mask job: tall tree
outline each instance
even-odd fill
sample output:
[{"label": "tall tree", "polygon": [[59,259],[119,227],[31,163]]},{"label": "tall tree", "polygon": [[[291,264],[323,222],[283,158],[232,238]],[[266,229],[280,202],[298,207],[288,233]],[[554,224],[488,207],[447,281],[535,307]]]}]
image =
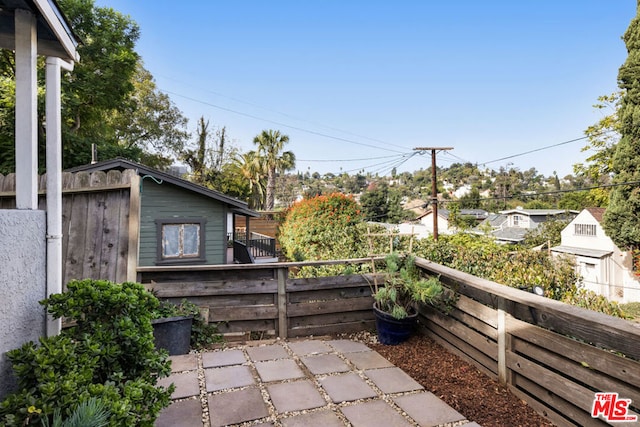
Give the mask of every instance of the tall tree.
[{"label": "tall tree", "polygon": [[188,121],[167,95],[158,89],[151,73],[143,67],[143,64],[139,61],[132,79],[133,83],[133,90],[121,107],[112,112],[110,125],[113,133],[113,139],[119,146],[138,150],[143,153],[140,159],[144,164],[161,169],[168,166],[184,152],[185,143],[189,137],[186,127]]},{"label": "tall tree", "polygon": [[619,113],[621,138],[616,146],[611,165],[611,169],[614,174],[613,183],[618,185],[611,190],[608,207],[604,217],[603,226],[607,234],[620,248],[631,249],[640,249],[640,180],[640,3],[636,17],[632,20],[623,37],[628,53],[627,59],[619,70],[618,79],[619,86],[623,91]]},{"label": "tall tree", "polygon": [[[152,166],[166,166],[188,137],[185,130],[186,120],[165,94],[159,92],[149,72],[145,70],[134,47],[139,37],[139,26],[129,17],[107,7],[96,7],[93,0],[59,0],[60,6],[83,43],[77,48],[82,60],[74,65],[74,73],[62,75],[62,111],[63,167],[67,168],[87,163],[91,160],[91,143],[98,145],[99,159],[106,159],[118,156],[146,163]],[[0,157],[0,173],[12,172],[15,167],[13,118],[15,92],[14,59],[13,52],[2,49],[0,57]],[[45,152],[44,117],[44,108],[39,108],[39,142],[41,158]],[[39,91],[39,104],[44,105],[44,89]],[[38,85],[44,87],[43,74],[40,71]],[[39,59],[39,67],[43,68],[43,61]],[[45,165],[43,157],[38,164]]]},{"label": "tall tree", "polygon": [[267,172],[266,197],[264,209],[268,211],[273,210],[275,197],[276,176],[277,172],[283,172],[295,168],[295,156],[293,152],[289,151],[283,152],[284,147],[289,141],[288,135],[281,134],[278,130],[263,130],[260,135],[256,136],[253,141],[258,147],[257,151],[264,165]]}]

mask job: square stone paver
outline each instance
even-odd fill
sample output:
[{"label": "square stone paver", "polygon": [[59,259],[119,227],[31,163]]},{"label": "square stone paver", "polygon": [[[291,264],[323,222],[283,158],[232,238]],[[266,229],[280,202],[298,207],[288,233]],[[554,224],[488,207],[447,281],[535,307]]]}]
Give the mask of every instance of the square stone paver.
[{"label": "square stone paver", "polygon": [[166,378],[159,379],[157,383],[160,386],[168,387],[172,382],[176,387],[171,396],[172,399],[178,399],[198,395],[200,394],[199,379],[198,381],[197,370],[184,373],[175,373]]},{"label": "square stone paver", "polygon": [[240,350],[223,350],[225,351],[211,352],[206,352],[202,354],[203,368],[218,367],[225,366],[242,364],[247,362],[243,352]]},{"label": "square stone paver", "polygon": [[332,340],[326,342],[337,351],[343,353],[347,353],[367,351],[371,351],[371,349],[362,343],[349,340]]},{"label": "square stone paver", "polygon": [[339,357],[334,354],[323,354],[319,355],[315,355],[303,357],[300,359],[314,375],[326,374],[336,372],[345,372],[350,370],[349,366]]},{"label": "square stone paver", "polygon": [[[466,418],[430,392],[415,394],[400,396],[392,399],[393,401],[421,426],[429,427],[463,420]],[[471,426],[468,423],[464,426]]]},{"label": "square stone paver", "polygon": [[355,427],[403,427],[412,425],[392,407],[382,400],[377,400],[340,408],[349,421]]},{"label": "square stone paver", "polygon": [[289,379],[293,379],[305,377],[305,375],[293,359],[283,359],[272,361],[256,362],[255,366],[258,373],[263,382],[280,381]]},{"label": "square stone paver", "polygon": [[338,403],[346,401],[352,401],[364,398],[368,398],[377,396],[376,392],[361,378],[355,373],[349,373],[340,375],[326,377],[320,380],[321,385],[329,395],[334,403]]},{"label": "square stone paver", "polygon": [[313,384],[309,381],[305,380],[271,385],[267,386],[267,390],[276,409],[280,413],[295,411],[300,411],[320,407],[328,404]]},{"label": "square stone paver", "polygon": [[286,351],[283,346],[276,344],[272,345],[261,346],[251,347],[247,347],[247,352],[252,361],[262,361],[287,358],[290,356]]},{"label": "square stone paver", "polygon": [[316,412],[299,415],[281,420],[283,427],[307,427],[311,426],[334,427],[344,427],[343,423],[337,415],[332,410],[322,410]]},{"label": "square stone paver", "polygon": [[185,400],[172,402],[170,406],[161,411],[154,425],[156,427],[173,427],[177,426],[188,427],[202,427],[202,407],[199,399],[191,399],[189,400]]},{"label": "square stone paver", "polygon": [[365,352],[348,353],[344,356],[354,364],[357,368],[361,370],[379,368],[391,367],[394,365],[378,353],[374,351],[367,351]]},{"label": "square stone paver", "polygon": [[223,393],[209,396],[208,401],[210,418],[212,427],[221,427],[231,424],[235,424],[258,419],[268,416],[269,412],[259,389],[251,388],[242,390]]},{"label": "square stone paver", "polygon": [[364,371],[365,375],[374,382],[377,387],[384,393],[394,393],[405,392],[424,389],[421,385],[414,380],[407,374],[399,368],[395,367],[391,367],[389,368],[375,369]]},{"label": "square stone paver", "polygon": [[327,353],[332,351],[331,347],[328,346],[325,342],[317,340],[307,340],[305,341],[291,342],[288,344],[292,351],[296,354],[300,356]]},{"label": "square stone paver", "polygon": [[178,355],[170,357],[171,363],[171,372],[179,372],[191,370],[194,370],[198,368],[197,357],[195,354],[188,354],[184,355]]},{"label": "square stone paver", "polygon": [[239,366],[230,366],[217,368],[207,369],[205,371],[206,388],[208,392],[218,391],[223,389],[236,388],[247,386],[255,384],[255,380],[249,367],[241,365]]}]

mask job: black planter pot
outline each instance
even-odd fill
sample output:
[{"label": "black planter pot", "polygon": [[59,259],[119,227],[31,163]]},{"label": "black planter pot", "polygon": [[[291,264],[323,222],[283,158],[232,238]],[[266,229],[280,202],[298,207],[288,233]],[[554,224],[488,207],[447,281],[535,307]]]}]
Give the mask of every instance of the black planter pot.
[{"label": "black planter pot", "polygon": [[376,325],[379,343],[387,345],[397,345],[407,340],[414,332],[416,328],[418,314],[417,312],[410,315],[403,319],[397,319],[393,317],[388,313],[380,310],[374,304],[373,308],[376,319]]},{"label": "black planter pot", "polygon": [[190,342],[192,322],[192,316],[177,316],[179,317],[162,318],[152,320],[153,332],[156,349],[164,349],[168,351],[169,355],[175,355],[188,354],[190,347]]}]

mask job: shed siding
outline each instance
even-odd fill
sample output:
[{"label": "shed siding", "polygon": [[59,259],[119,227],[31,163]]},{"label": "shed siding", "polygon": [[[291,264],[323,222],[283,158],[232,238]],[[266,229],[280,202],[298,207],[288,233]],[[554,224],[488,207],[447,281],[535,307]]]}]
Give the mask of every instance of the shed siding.
[{"label": "shed siding", "polygon": [[212,199],[190,192],[168,183],[158,184],[146,178],[143,183],[141,198],[140,241],[139,266],[151,266],[156,265],[158,240],[155,219],[180,218],[206,218],[205,231],[205,255],[207,264],[224,264],[226,260],[226,208],[224,204]]}]

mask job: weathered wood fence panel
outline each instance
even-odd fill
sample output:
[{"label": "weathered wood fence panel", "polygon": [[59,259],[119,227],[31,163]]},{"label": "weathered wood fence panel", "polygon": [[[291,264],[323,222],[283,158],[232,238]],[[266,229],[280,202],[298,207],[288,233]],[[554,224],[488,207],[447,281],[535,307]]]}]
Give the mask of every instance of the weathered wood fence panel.
[{"label": "weathered wood fence panel", "polygon": [[507,384],[512,391],[555,424],[561,426],[590,426],[609,425],[603,420],[590,417],[596,392],[618,392],[621,398],[631,399],[633,403],[629,415],[638,415],[640,408],[640,325],[588,310],[564,304],[488,281],[424,260],[418,260],[418,264],[426,273],[439,275],[442,280],[461,295],[454,311],[446,316],[430,307],[422,307],[423,331],[445,347],[476,365],[481,371]]},{"label": "weathered wood fence panel", "polygon": [[245,332],[251,335],[289,337],[343,333],[374,329],[374,319],[372,309],[373,300],[369,283],[373,281],[373,276],[356,275],[305,279],[290,279],[287,272],[290,267],[301,266],[300,262],[270,264],[193,267],[143,267],[139,268],[138,280],[159,297],[178,302],[184,298],[205,309],[209,314],[209,322],[217,323],[221,333],[235,333]]},{"label": "weathered wood fence panel", "polygon": [[[63,245],[63,285],[74,279],[94,278],[122,282],[135,279],[131,274],[129,251],[129,225],[131,220],[138,215],[138,210],[131,211],[131,186],[138,186],[138,177],[134,170],[127,170],[123,172],[113,170],[108,172],[93,172],[63,173],[62,178],[63,203],[62,207]],[[4,176],[0,175],[0,209],[15,209],[15,174]],[[42,175],[39,180],[39,209],[46,209],[46,175]]]}]

